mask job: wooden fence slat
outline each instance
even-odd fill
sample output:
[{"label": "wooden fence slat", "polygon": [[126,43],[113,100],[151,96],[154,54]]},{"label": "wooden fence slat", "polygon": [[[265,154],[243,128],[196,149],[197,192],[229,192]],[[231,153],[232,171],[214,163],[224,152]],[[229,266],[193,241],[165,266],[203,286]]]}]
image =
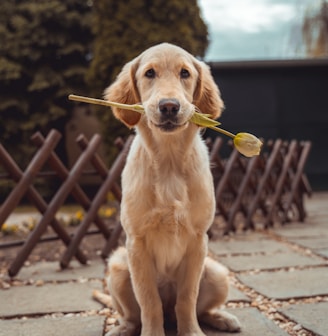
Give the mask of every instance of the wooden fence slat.
[{"label": "wooden fence slat", "polygon": [[[234,202],[229,211],[229,214],[227,224],[227,230],[230,230],[233,226],[234,219],[238,211],[241,209],[242,205],[242,200],[250,183],[250,180],[259,161],[260,156],[255,156],[248,161],[247,168],[244,176],[242,182],[239,187],[237,196]],[[247,207],[244,207],[246,210],[247,211]],[[244,227],[245,230],[248,227]],[[247,215],[247,213],[246,214],[243,215]]]},{"label": "wooden fence slat", "polygon": [[221,198],[226,187],[227,188],[228,187],[235,197],[237,193],[233,186],[231,184],[229,180],[233,165],[234,165],[238,158],[239,153],[235,148],[224,166],[224,171],[217,186],[215,195],[217,208],[220,209],[220,215],[222,215],[226,221],[227,219],[228,221],[228,214],[226,210],[224,208],[221,203]]},{"label": "wooden fence slat", "polygon": [[[91,163],[95,169],[104,181],[106,178],[108,173],[108,169],[105,164],[97,153],[96,153],[92,157],[91,159]],[[118,182],[115,182],[111,190],[115,197],[120,203],[122,196],[121,190],[117,183]],[[77,139],[77,142],[81,149],[84,150],[86,149],[88,145],[88,141],[85,136],[81,134]],[[124,148],[124,144],[123,140],[119,138],[120,139],[116,139],[115,143],[119,148],[120,150]]]},{"label": "wooden fence slat", "polygon": [[274,194],[271,200],[270,208],[267,215],[265,219],[265,226],[266,228],[272,225],[274,212],[281,196],[283,191],[284,185],[293,156],[297,147],[297,143],[294,139],[290,144],[286,155],[284,158],[281,172],[277,181]]},{"label": "wooden fence slat", "polygon": [[[268,182],[269,177],[272,172],[273,167],[276,162],[278,156],[282,145],[282,142],[279,138],[274,144],[269,156],[269,157],[266,162],[265,169],[259,180],[257,190],[250,205],[248,209],[248,212],[246,220],[246,227],[250,227],[254,228],[254,224],[253,223],[252,218],[257,208],[260,201],[265,190],[265,188]],[[266,216],[267,212],[265,212]]]},{"label": "wooden fence slat", "polygon": [[[123,230],[120,220],[119,222],[118,220],[113,230],[102,251],[101,250],[101,255],[103,258],[107,258],[111,251],[117,247],[119,238]],[[102,178],[106,179],[108,172],[107,168],[97,153],[91,158],[91,163]],[[118,184],[114,182],[111,190],[117,200],[121,203],[122,194]],[[87,139],[84,135],[80,135],[77,140],[77,141],[83,151],[87,147],[88,143]],[[119,149],[123,150],[124,144],[123,140],[120,138],[116,139],[115,143]]]},{"label": "wooden fence slat", "polygon": [[[301,153],[299,159],[297,156],[297,165],[295,174],[293,178],[291,187],[289,195],[286,201],[285,208],[287,212],[291,207],[293,202],[294,201],[298,209],[301,222],[305,220],[306,214],[302,201],[303,193],[301,184],[303,183],[302,178],[304,174],[304,169],[311,147],[311,142],[306,142],[303,144],[301,144],[300,151]],[[307,185],[305,188],[308,189]],[[305,190],[308,192],[310,190]]]}]

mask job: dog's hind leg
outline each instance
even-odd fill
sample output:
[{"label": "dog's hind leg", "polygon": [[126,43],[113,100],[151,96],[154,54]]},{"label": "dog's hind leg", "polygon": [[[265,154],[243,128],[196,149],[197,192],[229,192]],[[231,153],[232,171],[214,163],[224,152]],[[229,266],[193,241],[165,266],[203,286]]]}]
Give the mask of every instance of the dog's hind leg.
[{"label": "dog's hind leg", "polygon": [[228,294],[229,286],[229,282],[226,269],[220,264],[212,259],[207,257],[205,260],[205,265],[201,281],[197,305],[197,314],[199,321],[219,330],[234,332],[240,331],[241,327],[237,318],[233,315],[220,309],[220,306],[225,303]]},{"label": "dog's hind leg", "polygon": [[108,288],[112,297],[112,302],[114,307],[119,313],[121,317],[120,320],[120,324],[111,329],[105,336],[134,336],[140,334],[140,328],[141,324],[140,317],[140,309],[135,297],[131,282],[130,274],[128,269],[126,248],[118,248],[111,257],[108,265],[109,271],[108,284]]}]

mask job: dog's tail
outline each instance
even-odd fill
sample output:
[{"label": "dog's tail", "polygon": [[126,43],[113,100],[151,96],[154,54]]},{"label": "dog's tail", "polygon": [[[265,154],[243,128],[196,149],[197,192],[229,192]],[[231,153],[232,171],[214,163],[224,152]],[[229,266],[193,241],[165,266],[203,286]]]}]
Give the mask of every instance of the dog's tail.
[{"label": "dog's tail", "polygon": [[102,292],[98,290],[93,290],[92,295],[93,299],[94,299],[99,302],[105,306],[110,307],[112,306],[112,301],[111,296]]}]

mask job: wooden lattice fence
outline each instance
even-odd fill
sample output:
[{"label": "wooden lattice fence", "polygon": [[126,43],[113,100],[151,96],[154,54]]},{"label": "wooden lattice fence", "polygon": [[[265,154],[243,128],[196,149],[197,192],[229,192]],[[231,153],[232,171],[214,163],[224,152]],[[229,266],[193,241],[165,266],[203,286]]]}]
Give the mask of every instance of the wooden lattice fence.
[{"label": "wooden lattice fence", "polygon": [[[66,168],[54,151],[61,136],[56,130],[52,130],[45,139],[39,132],[33,135],[32,142],[38,149],[24,172],[0,143],[0,161],[6,173],[0,177],[14,181],[15,185],[0,208],[0,228],[25,196],[41,214],[40,220],[24,242],[8,270],[11,277],[16,275],[50,225],[58,238],[66,245],[66,249],[60,260],[61,267],[66,269],[74,255],[81,264],[87,264],[87,258],[79,247],[82,241],[93,222],[105,241],[101,254],[105,258],[117,246],[122,230],[119,220],[110,230],[98,213],[109,191],[113,193],[117,201],[121,201],[120,177],[133,137],[129,137],[125,143],[121,140],[116,141],[120,151],[113,165],[109,169],[105,164],[96,151],[101,141],[100,136],[96,134],[88,141],[82,134],[76,139],[81,150],[81,154],[71,169]],[[296,219],[304,222],[306,215],[304,207],[304,194],[311,195],[311,189],[303,170],[311,147],[310,142],[284,142],[280,140],[266,142],[262,155],[248,159],[244,158],[234,148],[225,160],[220,154],[224,141],[218,137],[213,144],[209,144],[217,204],[217,217],[221,219],[224,234],[241,229],[254,229],[260,222],[266,229],[278,221],[283,224]],[[76,203],[82,206],[85,211],[83,219],[71,236],[56,218],[56,214],[69,196],[73,197]],[[43,174],[42,169],[46,164],[61,181],[60,186],[49,202],[41,196],[34,184],[37,177]],[[81,177],[91,162],[95,172],[103,181],[94,197],[90,199],[80,184]]]},{"label": "wooden lattice fence", "polygon": [[[311,187],[303,170],[311,148],[311,142],[298,142],[294,140],[290,142],[285,142],[281,140],[269,141],[265,144],[261,154],[250,159],[246,159],[238,153],[236,149],[232,149],[228,158],[224,160],[220,156],[220,150],[223,143],[222,138],[217,138],[213,145],[210,153],[216,193],[217,215],[222,217],[224,221],[223,231],[226,233],[240,229],[246,230],[255,228],[257,223],[266,228],[270,227],[276,222],[283,224],[295,220],[304,221],[306,214],[304,206],[304,194],[311,195]],[[242,220],[236,220],[237,214],[242,214]]]}]

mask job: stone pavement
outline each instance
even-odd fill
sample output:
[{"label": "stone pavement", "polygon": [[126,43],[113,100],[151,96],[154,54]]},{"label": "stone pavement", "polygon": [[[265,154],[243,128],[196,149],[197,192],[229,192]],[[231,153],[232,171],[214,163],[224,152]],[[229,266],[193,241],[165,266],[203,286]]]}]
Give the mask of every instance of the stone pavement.
[{"label": "stone pavement", "polygon": [[[231,271],[231,288],[226,309],[238,316],[242,324],[242,331],[237,335],[244,336],[299,335],[307,336],[314,335],[328,336],[328,193],[315,193],[312,198],[305,201],[308,214],[306,223],[293,223],[269,231],[240,234],[210,242],[210,249],[217,259],[227,266]],[[23,268],[15,279],[10,279],[6,276],[0,277],[0,336],[45,336],[104,336],[108,310],[92,299],[92,290],[103,289],[104,263],[100,258],[92,260],[89,266],[81,266],[73,261],[70,269],[60,272],[58,262],[40,262]],[[204,327],[204,332],[210,336],[226,336],[230,333],[214,331]],[[111,316],[107,321],[107,325],[116,322]],[[170,330],[167,335],[175,335],[177,332]]]}]

